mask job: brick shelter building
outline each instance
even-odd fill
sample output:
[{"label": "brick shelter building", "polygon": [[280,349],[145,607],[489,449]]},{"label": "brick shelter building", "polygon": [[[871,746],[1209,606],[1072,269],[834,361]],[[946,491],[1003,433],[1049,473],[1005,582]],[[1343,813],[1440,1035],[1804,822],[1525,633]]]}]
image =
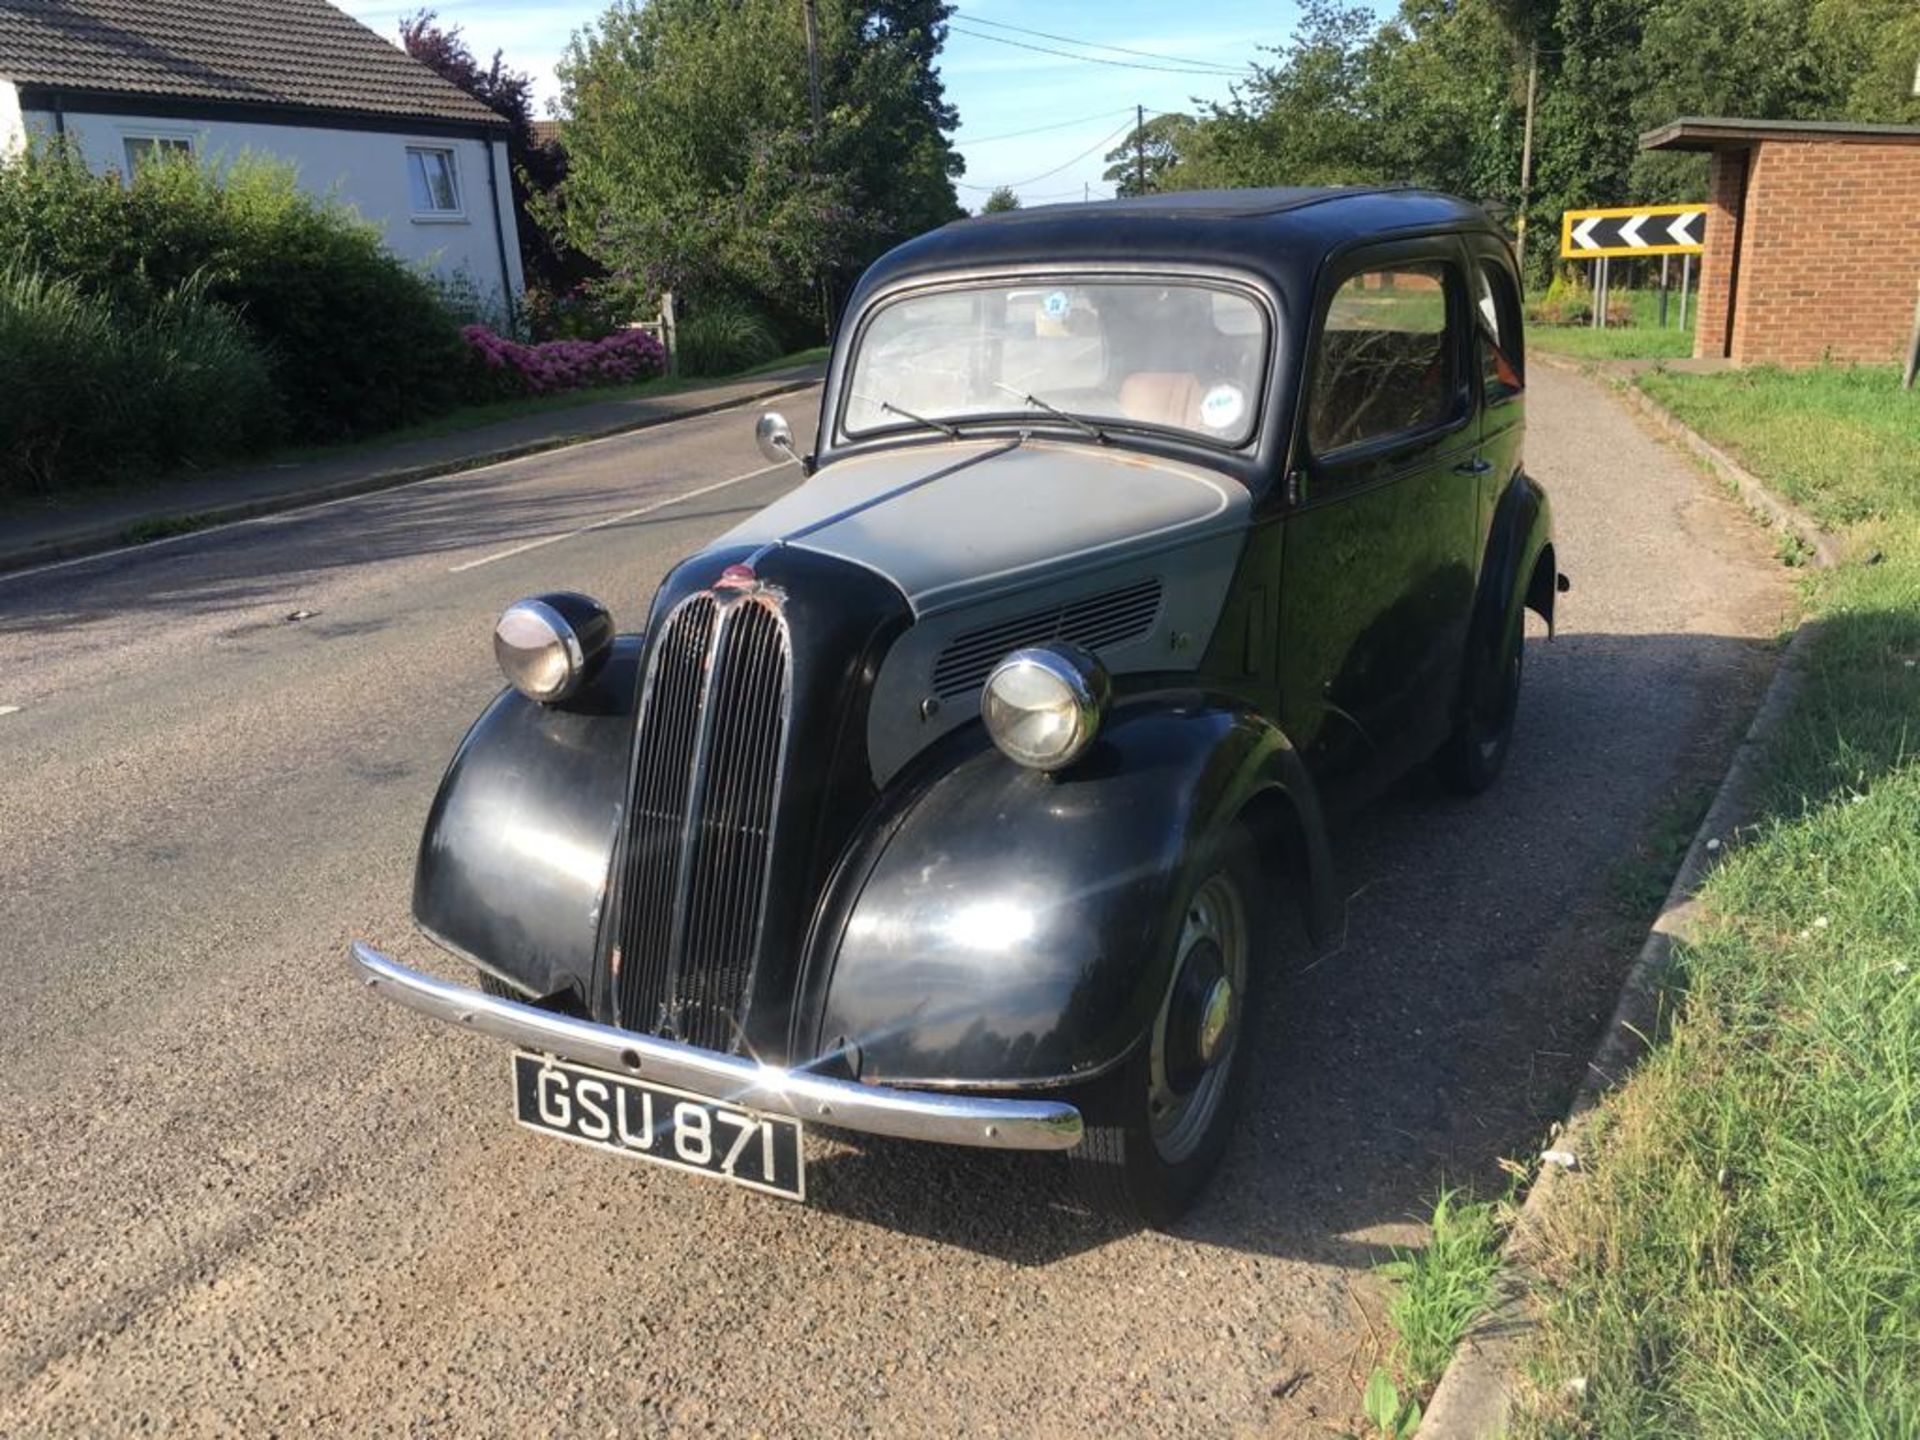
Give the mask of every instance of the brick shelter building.
[{"label": "brick shelter building", "polygon": [[1804,364],[1822,361],[1889,361],[1903,353],[1914,319],[1920,275],[1920,127],[1835,123],[1686,118],[1641,136],[1642,149],[1707,152],[1710,156],[1705,247],[1702,257],[1694,355],[1751,363]]}]

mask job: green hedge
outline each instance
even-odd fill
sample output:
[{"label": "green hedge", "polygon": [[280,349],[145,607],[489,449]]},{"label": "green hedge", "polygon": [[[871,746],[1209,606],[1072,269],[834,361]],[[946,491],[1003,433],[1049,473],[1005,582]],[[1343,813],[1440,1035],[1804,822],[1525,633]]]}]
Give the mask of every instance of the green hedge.
[{"label": "green hedge", "polygon": [[468,371],[453,320],[433,283],[385,251],[377,228],[298,189],[291,167],[247,156],[216,166],[180,161],[143,165],[130,183],[113,174],[93,174],[70,150],[56,145],[37,147],[0,167],[0,254],[19,274],[28,265],[132,329],[157,322],[183,288],[237,316],[263,355],[277,403],[272,407],[279,438],[322,441],[358,436],[414,421],[460,401]]}]

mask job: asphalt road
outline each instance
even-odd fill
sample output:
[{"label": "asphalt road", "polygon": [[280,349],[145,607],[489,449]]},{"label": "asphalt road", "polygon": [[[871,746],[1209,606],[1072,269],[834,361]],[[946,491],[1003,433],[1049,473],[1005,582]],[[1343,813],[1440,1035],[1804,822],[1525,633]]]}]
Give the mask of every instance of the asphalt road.
[{"label": "asphalt road", "polygon": [[496,685],[487,632],[505,601],[544,586],[590,589],[632,623],[670,561],[795,482],[792,470],[764,472],[739,411],[0,581],[0,710],[0,833],[0,1433],[243,1432],[1102,1434],[1317,1433],[1352,1416],[1378,1340],[1382,1291],[1369,1274],[1445,1182],[1498,1183],[1497,1157],[1529,1153],[1570,1094],[1645,923],[1622,912],[1620,877],[1663,814],[1716,777],[1764,674],[1787,594],[1784,576],[1732,505],[1584,381],[1542,368],[1533,389],[1529,465],[1555,492],[1569,594],[1558,640],[1531,645],[1517,750],[1497,791],[1461,805],[1416,777],[1343,827],[1348,933],[1328,954],[1293,953],[1260,1034],[1259,1090],[1218,1184],[1179,1236],[1113,1233],[1065,1207],[1045,1161],[815,1140],[805,1207],[547,1142],[510,1124],[507,1050],[383,1005],[351,984],[341,953],[352,936],[457,974],[408,924],[412,850],[440,768]]}]

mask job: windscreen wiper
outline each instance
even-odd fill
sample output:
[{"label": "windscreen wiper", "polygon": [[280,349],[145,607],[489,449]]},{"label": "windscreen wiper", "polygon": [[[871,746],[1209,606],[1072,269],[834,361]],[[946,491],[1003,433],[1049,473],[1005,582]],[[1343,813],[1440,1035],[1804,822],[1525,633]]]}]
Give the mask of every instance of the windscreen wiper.
[{"label": "windscreen wiper", "polygon": [[883,412],[894,414],[925,427],[935,429],[951,439],[960,439],[960,429],[954,424],[920,415],[888,401],[856,392],[854,398],[876,406]]},{"label": "windscreen wiper", "polygon": [[1061,409],[1036,395],[1023,392],[1017,388],[995,381],[995,387],[1020,399],[1027,405],[1040,409],[1068,423],[1102,444],[1108,443],[1108,437],[1103,430],[1083,419]]}]

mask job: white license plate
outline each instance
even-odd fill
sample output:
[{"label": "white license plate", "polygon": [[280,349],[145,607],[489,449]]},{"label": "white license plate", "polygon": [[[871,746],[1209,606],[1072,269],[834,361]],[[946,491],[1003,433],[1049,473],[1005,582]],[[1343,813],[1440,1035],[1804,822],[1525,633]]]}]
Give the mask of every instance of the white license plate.
[{"label": "white license plate", "polygon": [[739,1108],[704,1097],[526,1052],[513,1056],[517,1119],[523,1126],[616,1154],[641,1159],[720,1178],[790,1199],[804,1200],[804,1159],[800,1122]]}]

